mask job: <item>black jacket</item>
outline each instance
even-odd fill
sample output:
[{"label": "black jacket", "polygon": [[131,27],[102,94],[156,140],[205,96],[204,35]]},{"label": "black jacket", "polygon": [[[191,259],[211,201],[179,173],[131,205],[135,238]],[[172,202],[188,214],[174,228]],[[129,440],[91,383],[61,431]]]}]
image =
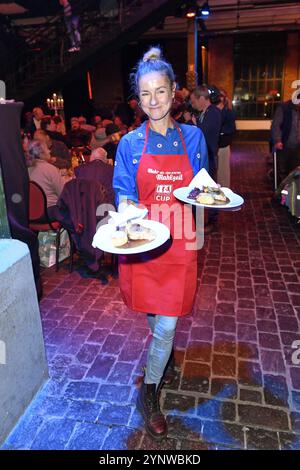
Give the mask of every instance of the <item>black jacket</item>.
[{"label": "black jacket", "polygon": [[208,152],[209,160],[215,160],[217,155],[218,149],[218,144],[219,140],[222,121],[221,113],[220,109],[215,106],[211,104],[202,115],[199,116],[197,124],[202,131],[204,135],[206,141]]},{"label": "black jacket", "polygon": [[[279,103],[278,108],[282,109],[283,115],[282,123],[280,127],[281,131],[281,141],[285,147],[288,140],[291,130],[292,124],[292,116],[293,106],[294,106],[291,100],[288,101],[280,104]],[[275,114],[272,125],[271,132],[271,143],[272,147],[276,142],[274,141],[276,141],[273,130],[273,125],[276,119],[276,111]]]}]

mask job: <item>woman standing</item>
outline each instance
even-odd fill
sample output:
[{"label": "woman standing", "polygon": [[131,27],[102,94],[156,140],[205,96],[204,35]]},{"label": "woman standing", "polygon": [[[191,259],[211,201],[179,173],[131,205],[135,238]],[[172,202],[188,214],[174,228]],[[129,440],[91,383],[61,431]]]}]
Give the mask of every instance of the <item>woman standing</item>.
[{"label": "woman standing", "polygon": [[162,222],[169,222],[172,240],[158,249],[139,255],[119,257],[120,290],[126,305],[133,310],[146,313],[153,336],[149,348],[145,376],[138,397],[137,406],[144,419],[147,432],[155,439],[160,440],[168,434],[166,421],[160,409],[158,393],[165,369],[171,354],[178,317],[188,314],[192,309],[197,281],[197,252],[186,248],[185,230],[180,237],[175,236],[175,226],[184,224],[183,205],[174,198],[173,192],[177,187],[187,186],[197,172],[208,164],[206,144],[202,132],[197,127],[179,124],[172,120],[170,114],[175,94],[175,78],[172,66],[163,59],[159,48],[151,48],[138,64],[135,72],[131,77],[135,93],[139,96],[140,106],[149,119],[138,128],[123,137],[119,144],[116,158],[113,185],[119,206],[124,206],[123,201],[143,204],[149,211],[149,218],[154,220],[157,207],[161,208],[161,215],[158,219]]}]

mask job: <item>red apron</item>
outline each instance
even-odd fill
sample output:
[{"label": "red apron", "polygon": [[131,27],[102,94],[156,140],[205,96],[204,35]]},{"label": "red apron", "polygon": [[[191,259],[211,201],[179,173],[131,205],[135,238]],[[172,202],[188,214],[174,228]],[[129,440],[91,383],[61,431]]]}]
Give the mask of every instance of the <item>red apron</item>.
[{"label": "red apron", "polygon": [[[196,290],[197,280],[197,250],[186,250],[186,242],[192,242],[186,239],[184,227],[187,219],[191,225],[192,218],[191,210],[188,206],[184,207],[173,195],[173,191],[177,188],[188,185],[193,177],[193,171],[188,156],[181,129],[174,123],[178,131],[185,154],[146,154],[149,130],[149,121],[146,127],[146,138],[137,174],[137,187],[140,203],[145,205],[149,210],[148,219],[157,220],[169,226],[172,239],[160,248],[142,254],[119,257],[119,277],[121,294],[125,303],[130,309],[142,312],[171,316],[183,316],[191,311]],[[166,204],[167,211],[160,212],[156,210],[158,204]],[[182,235],[178,236],[181,231]]]}]

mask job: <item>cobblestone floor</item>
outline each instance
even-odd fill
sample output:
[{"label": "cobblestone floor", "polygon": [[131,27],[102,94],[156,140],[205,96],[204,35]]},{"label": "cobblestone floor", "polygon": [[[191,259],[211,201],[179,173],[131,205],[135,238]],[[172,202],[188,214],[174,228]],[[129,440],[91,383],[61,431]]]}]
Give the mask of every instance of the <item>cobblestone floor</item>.
[{"label": "cobblestone floor", "polygon": [[242,211],[221,214],[219,233],[208,236],[199,255],[199,286],[193,314],[180,320],[176,336],[176,359],[181,368],[173,385],[163,389],[161,401],[168,418],[169,430],[168,438],[160,445],[145,435],[135,404],[137,390],[136,383],[144,363],[150,336],[145,317],[129,311],[120,299],[117,279],[104,286],[96,279],[82,279],[78,272],[68,273],[66,265],[56,274],[51,268],[43,273],[45,295],[40,305],[49,366],[50,378],[6,441],[3,448],[14,449],[280,449],[300,449],[300,364],[292,364],[292,342],[300,339],[300,225],[296,226],[285,209],[271,203],[271,184],[266,180],[265,145],[241,144],[234,147],[232,188],[244,195],[246,202]]}]

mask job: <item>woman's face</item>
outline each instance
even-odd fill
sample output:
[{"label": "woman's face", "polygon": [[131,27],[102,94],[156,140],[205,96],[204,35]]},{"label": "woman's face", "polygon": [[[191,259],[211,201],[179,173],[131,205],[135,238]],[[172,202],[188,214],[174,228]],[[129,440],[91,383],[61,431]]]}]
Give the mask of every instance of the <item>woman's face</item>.
[{"label": "woman's face", "polygon": [[139,83],[139,94],[141,107],[151,120],[159,121],[164,118],[170,111],[172,105],[172,101],[175,93],[175,83],[172,90],[169,77],[158,72],[151,72],[142,76],[141,77]]},{"label": "woman's face", "polygon": [[183,115],[186,122],[191,121],[192,117],[192,114],[188,111],[184,111]]}]

